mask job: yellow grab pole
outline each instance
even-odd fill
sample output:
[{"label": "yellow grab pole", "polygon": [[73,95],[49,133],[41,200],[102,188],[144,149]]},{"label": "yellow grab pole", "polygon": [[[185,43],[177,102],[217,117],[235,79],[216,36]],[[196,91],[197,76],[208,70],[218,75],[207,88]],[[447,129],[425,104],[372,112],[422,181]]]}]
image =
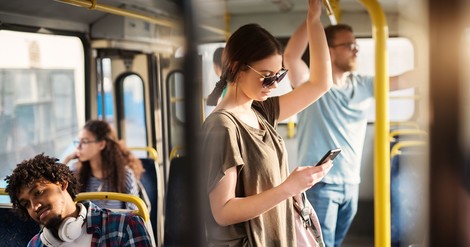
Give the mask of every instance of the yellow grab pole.
[{"label": "yellow grab pole", "polygon": [[389,87],[388,58],[386,43],[388,36],[388,25],[382,8],[377,0],[360,0],[367,10],[371,18],[373,37],[375,41],[375,89],[376,111],[375,134],[374,157],[374,221],[375,247],[385,247],[391,245],[391,220],[390,197],[390,158],[389,135],[389,118],[388,95]]},{"label": "yellow grab pole", "polygon": [[293,138],[295,135],[295,123],[293,119],[294,118],[290,118],[287,124],[287,137],[289,138]]}]

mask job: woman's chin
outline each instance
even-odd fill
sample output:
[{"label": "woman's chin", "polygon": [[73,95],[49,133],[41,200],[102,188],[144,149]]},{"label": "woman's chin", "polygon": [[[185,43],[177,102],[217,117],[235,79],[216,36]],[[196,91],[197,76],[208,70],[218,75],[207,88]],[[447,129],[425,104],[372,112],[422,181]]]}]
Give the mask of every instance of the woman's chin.
[{"label": "woman's chin", "polygon": [[259,97],[259,99],[256,100],[258,101],[263,101],[267,100],[270,96],[271,95],[262,95],[263,96]]}]

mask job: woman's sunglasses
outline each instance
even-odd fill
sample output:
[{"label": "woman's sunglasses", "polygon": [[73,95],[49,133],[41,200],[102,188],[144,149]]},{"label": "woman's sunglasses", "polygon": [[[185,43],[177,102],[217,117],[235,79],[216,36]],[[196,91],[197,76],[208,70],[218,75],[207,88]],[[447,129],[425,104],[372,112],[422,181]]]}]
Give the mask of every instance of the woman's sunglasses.
[{"label": "woman's sunglasses", "polygon": [[287,69],[283,68],[280,69],[275,75],[271,76],[266,76],[262,74],[258,71],[250,66],[251,65],[246,64],[247,68],[248,67],[262,77],[261,79],[263,79],[262,82],[262,86],[265,87],[269,87],[275,83],[275,82],[279,83],[285,76],[288,71]]}]

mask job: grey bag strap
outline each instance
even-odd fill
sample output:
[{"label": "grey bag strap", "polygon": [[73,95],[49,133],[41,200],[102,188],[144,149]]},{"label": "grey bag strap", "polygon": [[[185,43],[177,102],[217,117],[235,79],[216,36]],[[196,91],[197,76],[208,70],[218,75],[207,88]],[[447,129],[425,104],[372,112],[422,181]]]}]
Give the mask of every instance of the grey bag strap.
[{"label": "grey bag strap", "polygon": [[[305,192],[304,192],[300,194],[300,202],[297,202],[298,206],[294,203],[294,207],[301,217],[302,219],[303,225],[307,230],[309,227],[313,230],[314,236],[316,241],[320,247],[324,247],[324,243],[319,231],[313,221],[311,217],[311,213],[313,209],[312,207],[311,209],[310,203],[307,203],[307,198]],[[293,201],[297,201],[295,196]]]}]

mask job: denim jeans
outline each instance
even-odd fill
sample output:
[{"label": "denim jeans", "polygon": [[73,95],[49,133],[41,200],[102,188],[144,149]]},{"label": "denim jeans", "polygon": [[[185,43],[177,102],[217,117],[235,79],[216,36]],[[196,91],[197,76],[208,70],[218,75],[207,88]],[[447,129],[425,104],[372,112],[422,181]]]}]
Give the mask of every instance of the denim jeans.
[{"label": "denim jeans", "polygon": [[339,247],[341,244],[348,230],[357,211],[359,184],[328,184],[320,182],[306,192],[308,198],[315,210],[319,219],[321,225],[322,233],[326,247]]}]

